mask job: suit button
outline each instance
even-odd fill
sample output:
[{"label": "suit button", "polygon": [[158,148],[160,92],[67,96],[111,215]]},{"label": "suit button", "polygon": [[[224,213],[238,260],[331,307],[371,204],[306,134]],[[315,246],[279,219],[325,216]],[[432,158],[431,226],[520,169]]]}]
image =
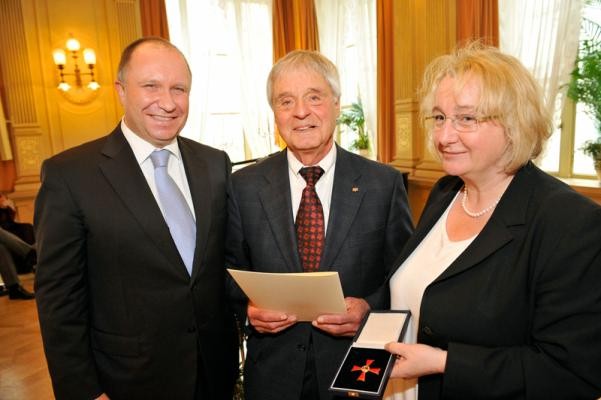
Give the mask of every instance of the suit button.
[{"label": "suit button", "polygon": [[305,351],[306,349],[305,345],[301,344],[299,344],[295,347],[297,347],[297,350],[301,351]]},{"label": "suit button", "polygon": [[196,332],[196,327],[195,325],[191,325],[193,326],[188,327],[187,331],[188,333],[192,333]]},{"label": "suit button", "polygon": [[422,330],[423,333],[429,336],[430,336],[434,333],[433,332],[429,326],[425,326]]}]

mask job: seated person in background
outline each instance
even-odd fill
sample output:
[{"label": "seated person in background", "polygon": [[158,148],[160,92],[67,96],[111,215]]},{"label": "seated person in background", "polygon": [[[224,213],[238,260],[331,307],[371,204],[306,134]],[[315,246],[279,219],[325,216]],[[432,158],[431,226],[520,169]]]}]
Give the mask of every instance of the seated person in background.
[{"label": "seated person in background", "polygon": [[32,245],[35,243],[35,239],[32,224],[28,223],[17,222],[16,217],[16,208],[14,202],[3,193],[0,193],[0,227],[16,235],[26,242]]},{"label": "seated person in background", "polygon": [[4,193],[0,192],[0,225],[5,225],[5,224],[15,220],[16,214],[16,207],[13,201]]},{"label": "seated person in background", "polygon": [[4,245],[0,245],[0,275],[5,286],[0,285],[0,296],[8,295],[10,299],[25,300],[34,299],[35,295],[24,288],[21,284],[17,273],[16,268],[9,250]]},{"label": "seated person in background", "polygon": [[[13,201],[3,193],[0,193],[0,228],[11,233],[30,245],[34,245],[35,243],[35,238],[32,224],[28,223],[21,223],[16,221],[16,208]],[[28,255],[28,257],[17,257],[14,261],[16,266],[17,272],[21,274],[33,272],[33,268],[36,263],[36,253],[34,249]],[[12,254],[15,254],[14,249]]]},{"label": "seated person in background", "polygon": [[37,254],[35,246],[24,241],[16,235],[0,227],[0,245],[5,246],[10,253],[15,263],[19,263],[27,266],[31,271],[37,262]]},{"label": "seated person in background", "polygon": [[421,112],[433,147],[447,175],[434,185],[414,234],[402,251],[390,280],[391,309],[411,309],[413,320],[404,343],[389,343],[386,349],[397,356],[392,375],[387,391],[388,399],[415,399],[418,391],[420,400],[447,398],[468,399],[531,399],[592,399],[601,396],[601,211],[601,207],[557,179],[540,170],[532,161],[540,154],[551,132],[551,119],[536,81],[518,60],[495,49],[473,44],[453,54],[437,58],[426,70],[422,92]]}]

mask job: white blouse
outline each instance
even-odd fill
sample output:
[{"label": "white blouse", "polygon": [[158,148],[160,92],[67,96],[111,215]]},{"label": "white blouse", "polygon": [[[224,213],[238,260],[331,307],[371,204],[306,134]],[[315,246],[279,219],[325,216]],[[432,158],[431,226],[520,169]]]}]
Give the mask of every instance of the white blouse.
[{"label": "white blouse", "polygon": [[[466,249],[476,236],[460,241],[451,241],[447,233],[446,224],[449,211],[456,200],[456,197],[427,235],[412,253],[396,271],[390,281],[391,303],[391,309],[409,309],[412,314],[405,337],[404,343],[417,343],[417,329],[419,325],[420,309],[423,294],[427,286],[449,267],[452,262]],[[417,400],[417,379],[390,379],[384,396],[385,400]]]}]

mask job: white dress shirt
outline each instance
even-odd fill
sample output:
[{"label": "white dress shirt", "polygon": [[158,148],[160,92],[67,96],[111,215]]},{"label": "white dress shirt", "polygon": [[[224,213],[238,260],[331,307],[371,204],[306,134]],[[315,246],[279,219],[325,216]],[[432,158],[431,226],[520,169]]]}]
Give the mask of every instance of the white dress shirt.
[{"label": "white dress shirt", "polygon": [[[336,156],[336,146],[333,144],[330,150],[326,155],[316,166],[320,166],[324,171],[324,173],[317,182],[315,186],[316,192],[322,205],[324,218],[324,234],[326,234],[328,225],[329,216],[333,186]],[[306,181],[299,172],[301,168],[313,166],[314,165],[303,165],[296,157],[288,148],[287,152],[288,166],[293,215],[295,221],[300,204],[303,190],[306,186]]]},{"label": "white dress shirt", "polygon": [[[416,343],[420,316],[420,306],[426,287],[448,268],[462,252],[466,249],[476,236],[460,241],[451,241],[447,235],[446,224],[449,211],[456,200],[457,195],[427,235],[400,267],[396,270],[390,280],[391,309],[409,309],[412,313],[404,343]],[[383,399],[387,400],[417,400],[417,379],[390,379]]]},{"label": "white dress shirt", "polygon": [[[136,159],[157,202],[164,216],[163,206],[161,204],[155,182],[154,173],[154,167],[150,158],[150,154],[156,150],[161,150],[140,137],[127,127],[123,119],[121,122],[121,129],[127,141],[132,149]],[[171,152],[172,157],[169,157],[168,166],[168,173],[175,182],[182,193],[194,217],[195,217],[194,209],[185,169],[176,138],[174,138],[172,142],[162,148]]]}]

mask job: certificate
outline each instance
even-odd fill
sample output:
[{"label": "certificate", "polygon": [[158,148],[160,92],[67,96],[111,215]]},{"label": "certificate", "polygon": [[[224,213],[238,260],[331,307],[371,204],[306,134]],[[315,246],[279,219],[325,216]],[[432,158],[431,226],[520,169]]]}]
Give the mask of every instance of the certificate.
[{"label": "certificate", "polygon": [[338,272],[334,271],[298,273],[267,273],[228,269],[228,271],[253,304],[257,307],[296,315],[299,321],[314,321],[318,315],[334,313],[344,313],[346,309]]}]

